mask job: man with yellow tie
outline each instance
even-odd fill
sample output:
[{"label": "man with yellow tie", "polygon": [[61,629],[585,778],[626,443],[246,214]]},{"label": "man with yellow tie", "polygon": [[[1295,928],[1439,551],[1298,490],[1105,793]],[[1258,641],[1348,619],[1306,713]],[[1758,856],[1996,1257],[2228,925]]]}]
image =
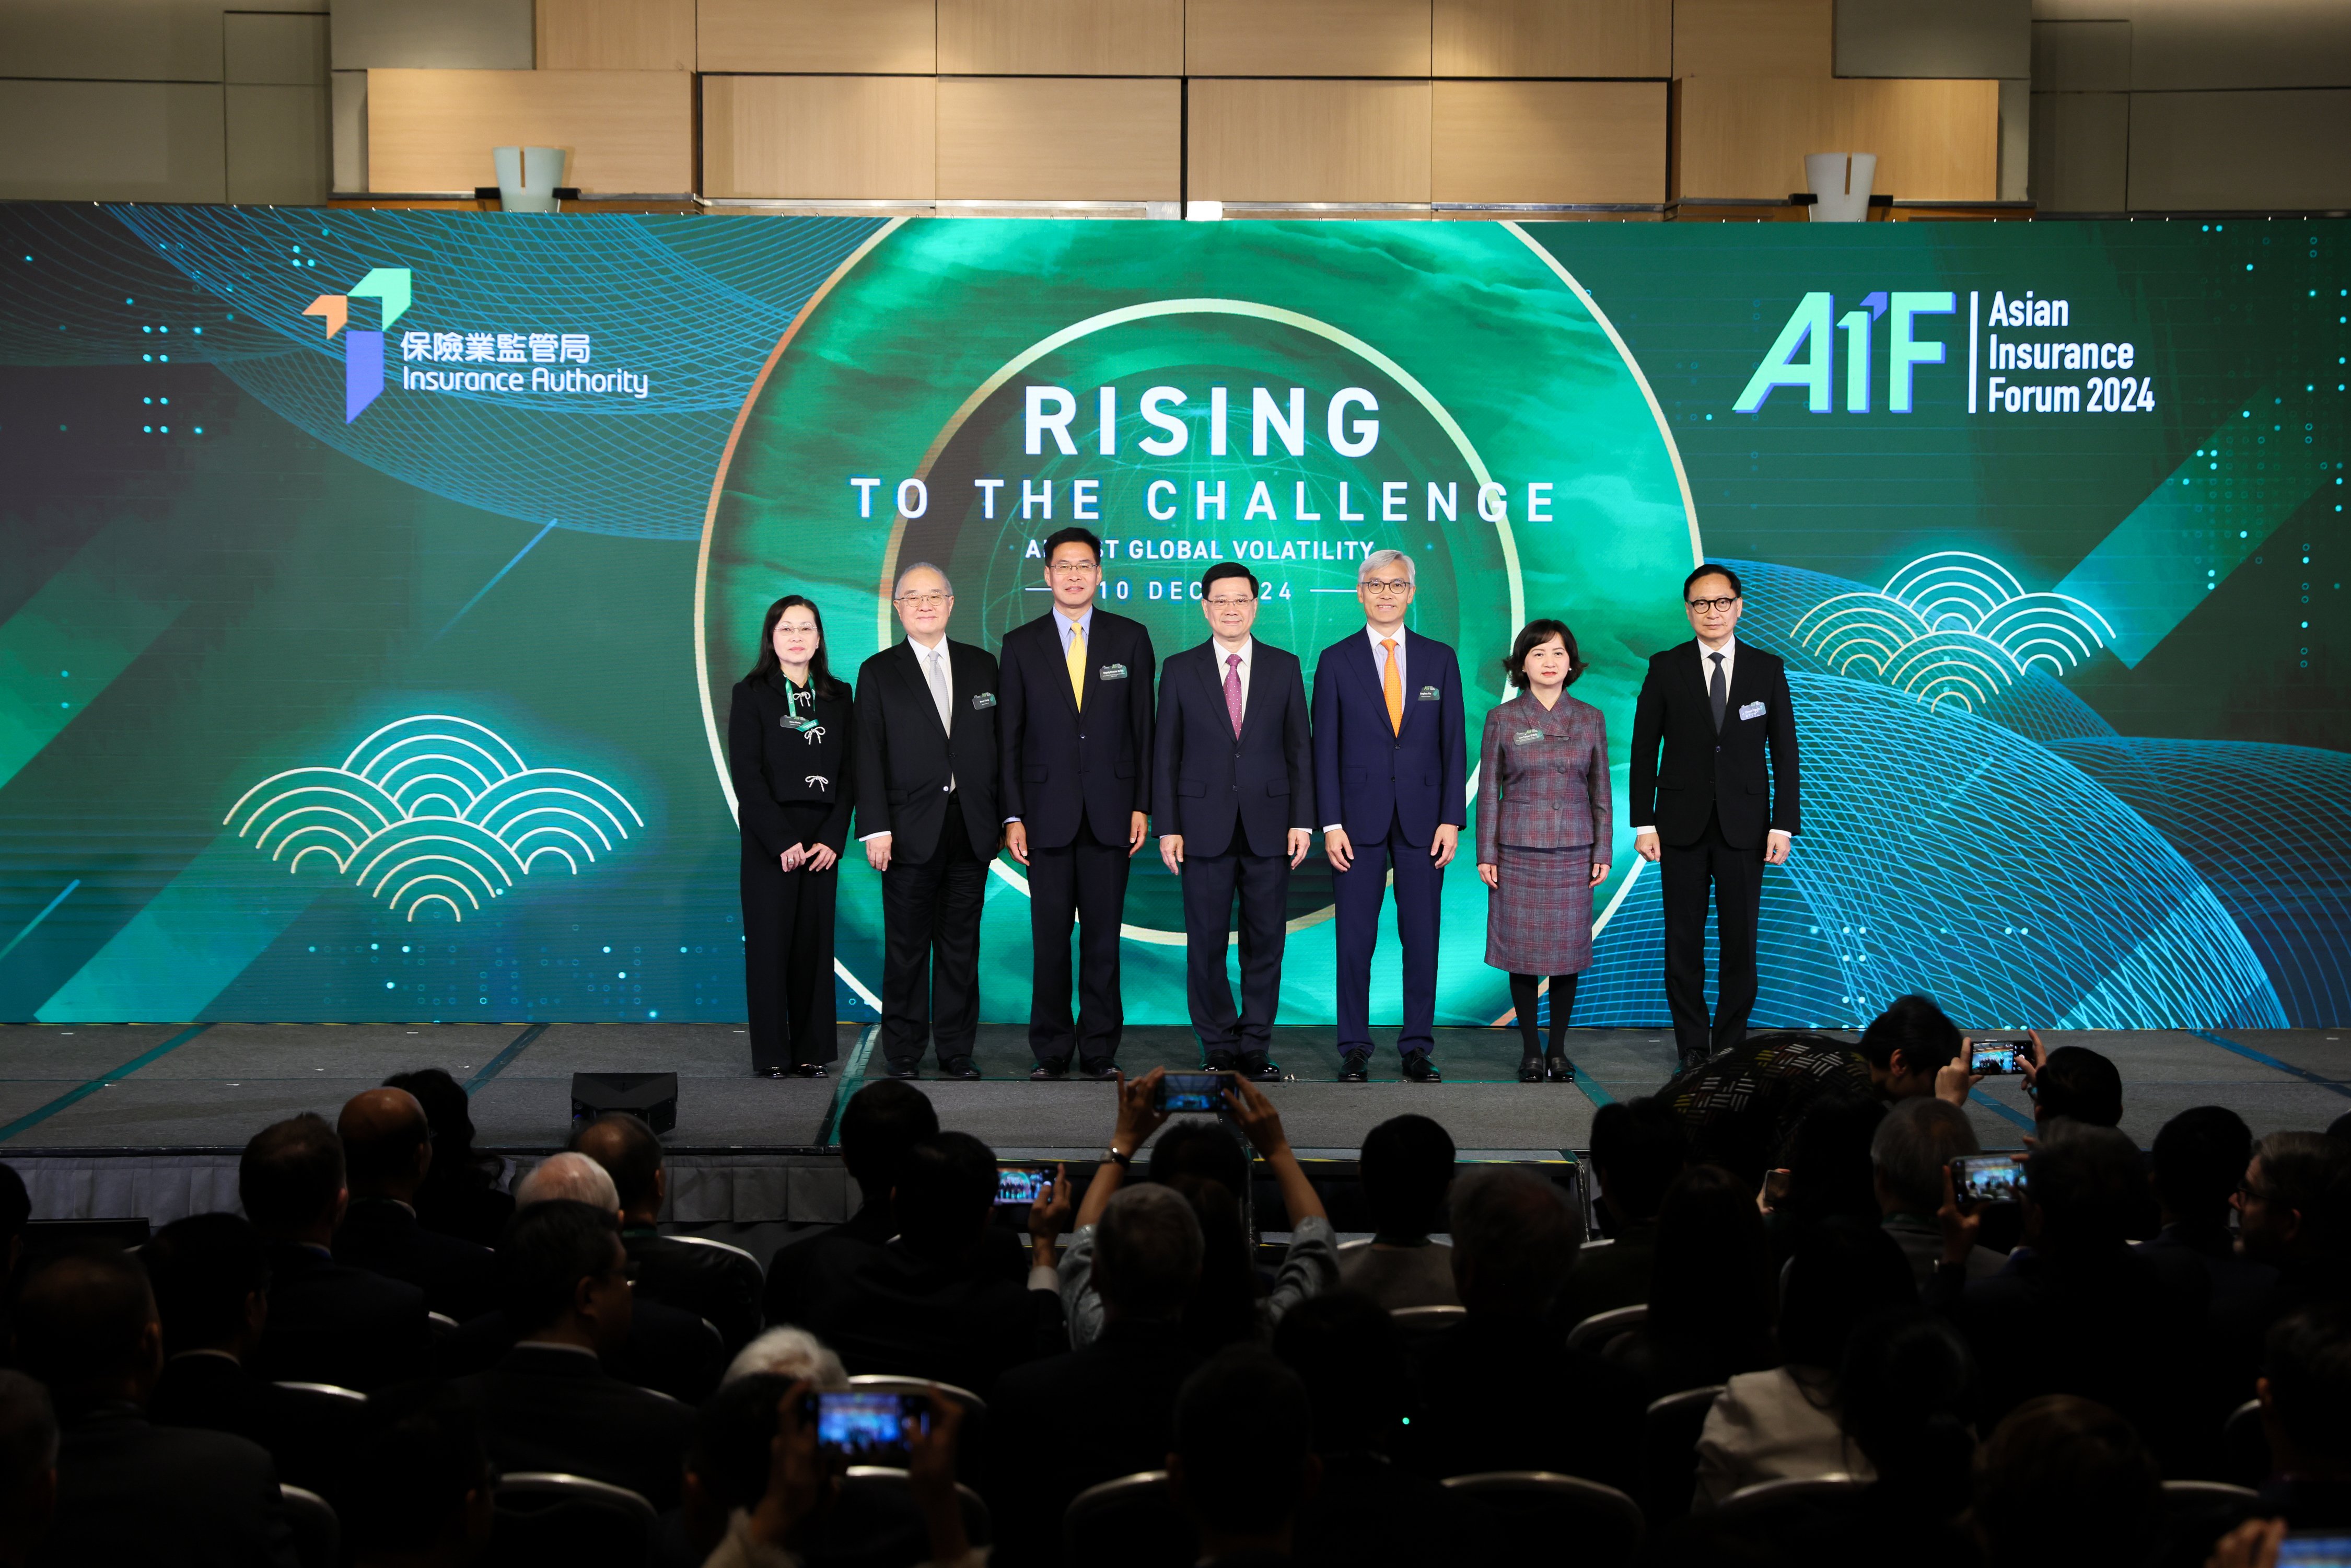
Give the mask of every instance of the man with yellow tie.
[{"label": "man with yellow tie", "polygon": [[1401,1071],[1409,1082],[1437,1082],[1441,1075],[1431,1061],[1443,872],[1454,856],[1466,813],[1466,717],[1458,659],[1451,647],[1407,632],[1405,622],[1415,591],[1415,561],[1399,549],[1368,553],[1358,568],[1357,593],[1367,618],[1366,629],[1324,650],[1319,658],[1311,697],[1316,800],[1324,823],[1325,852],[1334,873],[1336,1009],[1343,1082],[1368,1078],[1370,967],[1389,873],[1394,874],[1397,930],[1403,953]]},{"label": "man with yellow tie", "polygon": [[[1071,526],[1044,540],[1044,582],[1053,599],[1050,612],[1009,632],[1002,644],[999,717],[1000,800],[1008,850],[1027,868],[1034,955],[1030,1039],[1036,1079],[1059,1079],[1070,1070],[1073,1054],[1083,1077],[1110,1078],[1123,1023],[1119,978],[1121,930],[1130,858],[1145,842],[1156,661],[1147,630],[1138,622],[1099,609],[1101,542],[1090,530]],[[1081,964],[1076,1017],[1071,1007],[1071,928],[1075,920]]]}]

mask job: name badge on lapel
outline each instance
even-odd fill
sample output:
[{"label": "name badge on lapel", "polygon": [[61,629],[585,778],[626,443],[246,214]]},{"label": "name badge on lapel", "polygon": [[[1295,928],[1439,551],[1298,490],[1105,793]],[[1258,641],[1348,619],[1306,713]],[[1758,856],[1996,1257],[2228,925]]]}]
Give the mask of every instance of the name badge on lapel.
[{"label": "name badge on lapel", "polygon": [[1128,668],[1122,664],[1113,664],[1101,666],[1098,671],[1098,679],[1104,682],[1128,679]]},{"label": "name badge on lapel", "polygon": [[1539,743],[1545,738],[1544,732],[1538,728],[1528,728],[1515,733],[1511,740],[1514,745],[1522,746]]},{"label": "name badge on lapel", "polygon": [[971,699],[971,706],[976,710],[984,710],[997,706],[997,700],[993,692],[985,692],[975,695]]},{"label": "name badge on lapel", "polygon": [[1424,702],[1433,702],[1440,700],[1440,691],[1436,685],[1424,685],[1419,691],[1417,700]]},{"label": "name badge on lapel", "polygon": [[1755,701],[1742,706],[1740,709],[1738,715],[1739,719],[1742,721],[1762,716],[1766,710],[1766,705],[1761,701]]}]

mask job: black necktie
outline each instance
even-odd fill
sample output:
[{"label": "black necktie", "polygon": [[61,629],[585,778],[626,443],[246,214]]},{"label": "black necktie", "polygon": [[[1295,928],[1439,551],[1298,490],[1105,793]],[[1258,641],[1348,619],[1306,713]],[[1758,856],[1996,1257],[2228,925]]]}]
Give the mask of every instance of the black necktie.
[{"label": "black necktie", "polygon": [[1723,653],[1718,652],[1708,654],[1714,664],[1709,679],[1708,689],[1715,727],[1719,733],[1722,726],[1727,709],[1727,685],[1723,670]]}]

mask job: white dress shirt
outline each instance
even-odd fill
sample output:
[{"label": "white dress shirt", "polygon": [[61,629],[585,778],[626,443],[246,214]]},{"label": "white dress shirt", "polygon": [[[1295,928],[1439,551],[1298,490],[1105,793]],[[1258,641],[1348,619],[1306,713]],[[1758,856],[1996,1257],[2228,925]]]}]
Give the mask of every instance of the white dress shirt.
[{"label": "white dress shirt", "polygon": [[[1406,632],[1401,623],[1391,632],[1367,623],[1366,634],[1371,643],[1374,664],[1375,684],[1384,693],[1386,675],[1386,662],[1393,656],[1399,679],[1399,687],[1405,692],[1407,707],[1412,699],[1409,685]],[[1326,833],[1339,830],[1343,824],[1333,821],[1322,830]],[[1396,643],[1393,654],[1381,645],[1391,639]]]},{"label": "white dress shirt", "polygon": [[[943,635],[935,646],[928,648],[911,636],[906,639],[906,644],[916,659],[918,677],[923,681],[926,693],[933,690],[930,682],[930,660],[935,653],[938,656],[941,679],[946,695],[945,710],[939,716],[944,729],[951,734],[954,694],[951,652],[946,638]],[[891,835],[891,829],[860,835],[860,842]],[[956,786],[952,773],[946,789],[951,793]]]}]

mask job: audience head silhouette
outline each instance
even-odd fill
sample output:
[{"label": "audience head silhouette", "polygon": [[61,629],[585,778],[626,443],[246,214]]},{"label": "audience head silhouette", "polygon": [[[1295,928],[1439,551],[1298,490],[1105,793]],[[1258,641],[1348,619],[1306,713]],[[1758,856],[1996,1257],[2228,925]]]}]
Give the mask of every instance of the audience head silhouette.
[{"label": "audience head silhouette", "polygon": [[1313,1420],[1313,1445],[1319,1454],[1385,1453],[1397,1437],[1405,1418],[1403,1380],[1393,1374],[1405,1364],[1403,1338],[1389,1313],[1362,1294],[1343,1291],[1302,1301],[1283,1316],[1273,1335],[1273,1354],[1299,1377],[1308,1395]]},{"label": "audience head silhouette", "polygon": [[0,1279],[11,1278],[23,1255],[25,1228],[29,1221],[31,1207],[29,1193],[21,1176],[11,1167],[0,1164]]},{"label": "audience head silhouette", "polygon": [[844,1167],[857,1183],[864,1202],[886,1204],[910,1151],[916,1144],[940,1132],[935,1110],[927,1097],[904,1082],[884,1079],[869,1084],[855,1093],[842,1113],[838,1131]]},{"label": "audience head silhouette", "polygon": [[168,1355],[198,1349],[218,1351],[246,1359],[259,1343],[266,1320],[270,1273],[266,1247],[255,1228],[244,1218],[225,1212],[190,1216],[162,1228],[142,1250],[163,1332],[163,1349]]},{"label": "audience head silhouette", "polygon": [[1092,1267],[1092,1281],[1102,1301],[1106,1321],[1180,1321],[1198,1286],[1202,1269],[1203,1232],[1192,1205],[1178,1192],[1156,1183],[1123,1188],[1109,1203],[1098,1225]]},{"label": "audience head silhouette", "polygon": [[1798,1239],[1784,1270],[1778,1326],[1779,1350],[1790,1364],[1834,1372],[1843,1364],[1855,1325],[1871,1316],[1915,1305],[1917,1297],[1910,1268],[1898,1246],[1878,1226],[1839,1217],[1812,1227]]},{"label": "audience head silhouette", "polygon": [[1595,1113],[1592,1126],[1590,1156],[1600,1188],[1599,1201],[1620,1228],[1655,1223],[1666,1189],[1687,1162],[1687,1136],[1681,1119],[1664,1098],[1652,1096],[1607,1103]]},{"label": "audience head silhouette", "polygon": [[1967,1503],[1975,1437],[1970,1427],[1978,1403],[1978,1378],[1966,1342],[1947,1321],[1916,1305],[1855,1315],[1839,1369],[1837,1392],[1841,1424],[1894,1495],[1917,1506],[1920,1519],[1948,1520]]},{"label": "audience head silhouette", "polygon": [[369,1427],[360,1434],[334,1497],[344,1544],[356,1568],[378,1564],[457,1564],[474,1561],[488,1544],[493,1521],[493,1491],[497,1480],[476,1409],[455,1387],[444,1385],[384,1391],[371,1401]]},{"label": "audience head silhouette", "polygon": [[1898,998],[1865,1029],[1857,1048],[1868,1063],[1872,1082],[1891,1099],[1933,1094],[1937,1072],[1959,1056],[1965,1045],[1960,1030],[1934,1001],[1914,993]]},{"label": "audience head silhouette", "polygon": [[1541,1312],[1563,1281],[1580,1243],[1580,1220],[1573,1199],[1559,1186],[1514,1167],[1496,1166],[1478,1170],[1456,1183],[1451,1216],[1452,1265],[1458,1293],[1470,1314],[1529,1318]]},{"label": "audience head silhouette", "polygon": [[1312,1414],[1304,1386],[1295,1374],[1261,1347],[1235,1345],[1218,1354],[1186,1380],[1174,1409],[1173,1448],[1165,1461],[1171,1490],[1198,1531],[1206,1562],[1251,1552],[1288,1552],[1294,1518],[1320,1479],[1321,1465],[1312,1449]]},{"label": "audience head silhouette", "polygon": [[2057,1134],[2045,1140],[2026,1160],[2023,1206],[2026,1235],[2039,1251],[2055,1260],[2109,1253],[2126,1243],[2133,1218],[2145,1203],[2146,1168],[2135,1144],[2115,1128],[2064,1124]]},{"label": "audience head silhouette", "polygon": [[56,1511],[59,1428],[49,1396],[41,1384],[20,1371],[0,1369],[0,1562],[14,1567],[27,1561]]},{"label": "audience head silhouette", "polygon": [[340,1139],[322,1117],[308,1113],[267,1125],[246,1144],[239,1165],[239,1195],[246,1214],[265,1237],[272,1240],[299,1242],[322,1248],[329,1245],[348,1201],[344,1155]]},{"label": "audience head silhouette", "polygon": [[2122,1117],[2122,1087],[2119,1072],[2113,1061],[2088,1048],[2067,1045],[2053,1050],[2034,1079],[2036,1120],[2044,1124],[2058,1117],[2091,1125],[2114,1128]]},{"label": "audience head silhouette", "polygon": [[2273,1326],[2268,1334],[2258,1390],[2272,1449],[2272,1469],[2277,1475],[2316,1478],[2338,1483],[2351,1481],[2351,1425],[2344,1416],[2351,1408],[2351,1307],[2337,1303],[2291,1314]]},{"label": "audience head silhouette", "polygon": [[1791,1131],[1780,1161],[1790,1173],[1788,1195],[1782,1207],[1789,1219],[1801,1227],[1838,1217],[1876,1222],[1881,1214],[1875,1186],[1871,1153],[1876,1130],[1886,1116],[1883,1103],[1853,1095],[1825,1095],[1814,1101]]},{"label": "audience head silhouette", "polygon": [[2165,1223],[2188,1223],[2208,1228],[2225,1227],[2231,1200],[2252,1158],[2253,1141],[2245,1122],[2234,1112],[2220,1106],[2197,1106],[2179,1113],[2159,1129],[2151,1149],[2154,1187]]},{"label": "audience head silhouette", "polygon": [[1872,1134],[1869,1147],[1875,1194],[1880,1213],[1932,1218],[1943,1205],[1945,1172],[1951,1159],[1980,1153],[1981,1148],[1965,1111],[1956,1104],[1931,1096],[1900,1100],[1888,1109]]},{"label": "audience head silhouette", "polygon": [[609,1207],[553,1197],[523,1207],[511,1223],[501,1249],[500,1305],[525,1339],[576,1345],[608,1355],[625,1343],[633,1313],[626,1253],[621,1242],[616,1212]]},{"label": "audience head silhouette", "polygon": [[16,1359],[22,1369],[41,1380],[61,1406],[71,1407],[104,1403],[143,1404],[163,1363],[162,1340],[154,1297],[141,1265],[126,1251],[95,1249],[68,1254],[43,1266],[24,1286],[14,1312]]},{"label": "audience head silhouette", "polygon": [[1391,1239],[1421,1239],[1443,1228],[1447,1196],[1455,1176],[1456,1146],[1441,1124],[1427,1116],[1405,1113],[1375,1125],[1365,1137],[1361,1150],[1359,1168],[1364,1200],[1377,1235]]},{"label": "audience head silhouette", "polygon": [[717,1546],[734,1512],[756,1508],[767,1491],[773,1467],[771,1452],[778,1428],[779,1404],[798,1379],[774,1373],[761,1372],[730,1380],[698,1410],[684,1460],[681,1497],[681,1522],[697,1563]]},{"label": "audience head silhouette", "polygon": [[552,1155],[540,1163],[517,1184],[515,1197],[518,1209],[552,1200],[566,1200],[582,1203],[617,1216],[622,1207],[614,1181],[602,1166],[586,1155],[568,1151]]},{"label": "audience head silhouette", "polygon": [[846,1372],[839,1355],[807,1331],[793,1326],[778,1326],[760,1333],[738,1352],[722,1377],[722,1386],[761,1375],[777,1375],[791,1382],[805,1382],[819,1389],[837,1389],[848,1387]]},{"label": "audience head silhouette", "polygon": [[2351,1146],[2322,1134],[2288,1131],[2270,1134],[2257,1144],[2239,1190],[2240,1245],[2248,1259],[2277,1265],[2304,1264],[2319,1260],[2326,1250],[2334,1220],[2326,1212],[2330,1190],[2351,1173]]},{"label": "audience head silhouette", "polygon": [[404,1089],[379,1088],[363,1092],[345,1103],[335,1127],[343,1149],[349,1187],[355,1197],[386,1197],[411,1203],[423,1185],[434,1155],[430,1124],[421,1103]]},{"label": "audience head silhouette", "polygon": [[2048,1396],[2022,1404],[1999,1424],[1976,1456],[1972,1520],[1988,1568],[2067,1568],[2087,1563],[2137,1563],[2149,1559],[2164,1509],[2159,1473],[2153,1456],[2128,1422],[2099,1404],[2070,1396]]},{"label": "audience head silhouette", "polygon": [[667,1193],[662,1147],[657,1135],[643,1119],[629,1112],[607,1112],[572,1136],[571,1150],[594,1161],[609,1174],[615,1188],[617,1204],[627,1224],[653,1225],[658,1218]]},{"label": "audience head silhouette", "polygon": [[968,1134],[946,1131],[919,1141],[906,1153],[891,1198],[902,1242],[909,1251],[931,1260],[963,1260],[980,1242],[991,1218],[998,1183],[996,1159],[987,1145]]},{"label": "audience head silhouette", "polygon": [[1774,1315],[1774,1271],[1767,1230],[1751,1193],[1722,1167],[1704,1165],[1689,1167],[1670,1186],[1661,1206],[1646,1325],[1650,1334],[1673,1339],[1742,1338],[1759,1342],[1769,1333]]}]

